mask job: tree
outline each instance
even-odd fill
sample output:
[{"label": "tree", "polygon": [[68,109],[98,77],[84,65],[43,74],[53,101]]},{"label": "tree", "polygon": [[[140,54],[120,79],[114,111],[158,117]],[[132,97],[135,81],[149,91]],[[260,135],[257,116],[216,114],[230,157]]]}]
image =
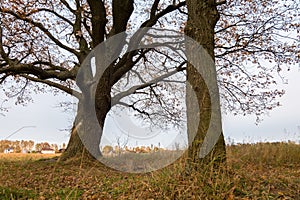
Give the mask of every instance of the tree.
[{"label": "tree", "polygon": [[52,144],[50,145],[53,150],[55,150],[56,153],[58,150],[58,145],[56,144]]},{"label": "tree", "polygon": [[40,143],[36,143],[35,148],[36,151],[40,151],[45,148],[46,149],[52,148],[51,147],[51,145],[47,142],[42,142]]},{"label": "tree", "polygon": [[[88,98],[92,88],[96,88],[96,95],[95,107],[99,124],[102,128],[107,114],[112,108],[112,102],[132,109],[142,117],[147,118],[154,123],[156,119],[162,121],[155,112],[148,111],[143,105],[136,102],[125,103],[120,101],[129,95],[134,95],[146,105],[153,105],[163,107],[162,112],[176,123],[182,116],[178,110],[173,108],[173,103],[166,103],[162,92],[171,80],[159,84],[151,82],[154,76],[150,72],[149,68],[154,69],[157,65],[152,63],[159,63],[163,66],[167,63],[175,62],[175,66],[162,69],[161,77],[172,70],[185,71],[185,67],[173,57],[161,50],[147,49],[132,51],[124,54],[120,51],[116,53],[120,56],[103,73],[99,82],[93,86],[79,85],[81,92],[75,90],[75,80],[83,62],[93,48],[102,42],[126,30],[134,32],[138,27],[167,27],[174,26],[178,30],[183,30],[187,13],[184,2],[155,0],[150,2],[144,2],[128,0],[124,1],[74,0],[75,1],[55,0],[43,1],[31,0],[26,3],[19,0],[14,0],[1,4],[0,9],[1,16],[0,41],[0,84],[9,87],[5,91],[9,97],[16,96],[18,103],[26,103],[30,98],[30,88],[37,92],[49,90],[43,86],[49,85],[53,92],[62,91],[79,99],[78,112],[67,149],[62,157],[69,158],[85,150],[77,131],[82,127],[78,126],[83,117],[82,113],[88,113],[87,102],[83,101]],[[283,35],[280,30],[293,32],[299,28],[297,21],[289,18],[296,14],[298,3],[290,1],[282,1],[276,6],[271,6],[272,2],[264,0],[260,2],[229,0],[225,6],[211,0],[201,1],[187,1],[189,20],[186,30],[188,26],[192,29],[186,33],[203,45],[211,57],[216,59],[217,72],[223,106],[234,112],[261,114],[278,105],[276,98],[284,93],[278,90],[268,90],[273,83],[272,75],[273,71],[264,65],[258,58],[275,61],[276,71],[280,71],[283,63],[291,64],[299,61],[299,46],[296,39],[286,37],[284,42],[277,39]],[[203,94],[197,93],[198,101],[201,95],[207,97],[205,84],[200,77],[193,79],[195,73],[189,64],[187,74],[190,83],[195,86],[199,84]],[[138,87],[133,87],[129,90],[120,91],[117,86],[131,79],[127,77],[135,77],[139,82]],[[90,150],[95,155],[101,156],[101,152],[97,146],[101,138],[101,132],[90,137],[92,143],[95,148]],[[257,70],[252,72],[244,65],[248,59]],[[205,124],[210,119],[204,119],[202,128],[197,135],[202,137],[205,132]],[[221,136],[217,147],[222,153],[224,141]],[[195,15],[199,16],[199,11],[213,15],[202,15],[201,19],[196,19]],[[126,40],[120,40],[121,47],[127,46]],[[198,32],[191,30],[198,30],[204,34],[205,38],[201,38]],[[211,113],[205,113],[203,109],[202,115],[209,117]],[[221,15],[221,19],[217,24],[218,16],[218,10]],[[85,124],[84,132],[88,130],[89,124]],[[205,104],[209,104],[210,100],[206,98]],[[212,35],[215,28],[215,39]],[[200,7],[193,7],[194,3]],[[139,16],[142,12],[146,16]],[[207,28],[205,33],[202,27]],[[82,77],[88,80],[91,77]],[[195,147],[200,148],[198,143]]]},{"label": "tree", "polygon": [[12,141],[12,145],[14,150],[14,152],[19,153],[20,153],[22,149],[21,148],[20,141],[16,140],[17,141]]},{"label": "tree", "polygon": [[43,147],[42,148],[42,143],[36,143],[35,146],[35,150],[37,151],[41,151]]},{"label": "tree", "polygon": [[34,146],[34,141],[30,140],[28,142],[28,148],[30,149],[27,149],[31,152]]},{"label": "tree", "polygon": [[[220,110],[212,110],[212,97],[209,92],[209,88],[205,80],[196,68],[192,64],[188,63],[187,72],[187,80],[190,84],[191,87],[187,86],[187,99],[188,111],[198,107],[199,109],[199,113],[192,112],[188,112],[188,132],[193,132],[188,134],[189,143],[190,145],[188,155],[191,164],[196,164],[195,167],[204,167],[198,164],[204,160],[206,161],[203,163],[209,163],[213,159],[219,160],[219,162],[223,162],[226,157],[225,142],[221,127],[221,114]],[[189,15],[185,31],[186,34],[196,40],[205,49],[212,60],[212,62],[215,62],[215,55],[214,50],[215,44],[214,35],[215,27],[220,17],[217,8],[217,6],[222,4],[215,1],[205,0],[187,0],[187,3]],[[201,146],[207,141],[204,141],[212,119],[216,115],[217,119],[212,126],[219,127],[214,130],[216,132],[220,132],[216,137],[216,142],[213,141],[214,149],[209,149],[209,154],[201,155]],[[207,64],[201,68],[204,68],[202,74],[209,74],[209,79],[215,86],[217,89],[217,80],[216,69],[214,65]],[[196,52],[198,47],[188,44],[189,52]],[[217,97],[217,104],[220,109],[218,89],[214,90],[214,92]],[[193,119],[195,119],[200,112],[200,122],[193,124]],[[192,91],[195,91],[196,99],[190,98],[188,97],[192,95]],[[206,62],[201,60],[200,60],[200,62]],[[194,56],[192,53],[190,56]],[[196,63],[200,65],[202,63]],[[194,131],[196,134],[192,134]]]},{"label": "tree", "polygon": [[5,151],[4,150],[13,146],[11,141],[5,140],[1,140],[0,143],[0,151],[1,153]]},{"label": "tree", "polygon": [[102,151],[104,154],[108,154],[113,151],[113,147],[109,145],[107,145],[103,147]]},{"label": "tree", "polygon": [[119,157],[121,154],[123,150],[124,152],[124,150],[127,145],[129,140],[129,136],[126,138],[122,138],[122,137],[118,135],[117,137],[116,135],[116,142],[115,151],[118,155]]},{"label": "tree", "polygon": [[276,97],[280,97],[285,93],[277,85],[276,74],[283,78],[284,74],[284,70],[289,70],[289,68],[299,62],[299,13],[295,10],[299,9],[299,2],[286,0],[284,1],[267,1],[265,0],[257,2],[251,1],[241,1],[231,0],[219,7],[220,19],[215,28],[215,54],[217,70],[222,102],[222,108],[226,111],[244,115],[251,113],[256,114],[258,123],[261,119],[261,116],[281,104]]},{"label": "tree", "polygon": [[[82,110],[85,110],[82,101],[89,94],[81,94],[73,89],[73,84],[81,64],[90,51],[105,39],[126,30],[129,19],[133,11],[133,1],[125,1],[121,2],[113,1],[112,5],[104,5],[102,1],[91,0],[86,2],[77,1],[69,3],[64,1],[59,2],[51,1],[44,3],[32,1],[27,6],[17,1],[13,1],[6,4],[1,7],[1,13],[5,21],[1,20],[2,28],[0,34],[2,39],[1,46],[1,74],[4,74],[1,78],[1,84],[11,75],[15,77],[18,83],[23,83],[27,86],[29,81],[43,83],[77,97],[79,101],[77,121],[80,121]],[[113,85],[131,69],[148,51],[134,51],[119,58],[119,63],[110,66],[110,68],[103,77],[98,84],[98,90],[102,90],[97,94],[96,101],[97,117],[101,127],[103,126],[106,115],[111,106],[111,100],[110,93]],[[152,10],[150,18],[145,20],[141,27],[150,27],[156,24],[160,18],[177,9],[184,6],[184,2],[167,6],[156,1],[152,6]],[[72,132],[68,147],[64,155],[68,157],[74,156],[85,148],[78,137],[77,130],[78,127],[74,126]],[[101,137],[101,133],[92,136],[91,142],[95,142],[94,155],[102,155],[97,147]],[[26,87],[22,87],[21,91],[17,94],[19,103],[23,103],[26,95]],[[21,43],[22,47],[20,51],[14,49],[14,45]],[[54,52],[58,52],[61,55],[67,55],[59,58],[55,56]],[[107,6],[108,13],[112,11],[112,16],[106,13],[105,6]],[[106,18],[113,17],[113,19],[109,24]],[[12,28],[8,25],[15,22],[16,26]],[[50,19],[50,17],[55,20],[55,28]],[[14,35],[7,34],[15,28]],[[133,58],[138,55],[140,57],[133,62]],[[36,85],[36,89],[40,91],[40,85]],[[70,32],[63,35],[58,34],[64,32]],[[23,23],[29,25],[24,28]],[[41,17],[47,20],[40,21]],[[160,10],[160,6],[166,7]],[[110,81],[107,77],[113,77]],[[36,41],[42,42],[37,45]],[[65,12],[60,12],[62,8]]]},{"label": "tree", "polygon": [[21,150],[21,151],[25,151],[26,150],[27,152],[28,148],[28,144],[26,140],[21,140],[20,144]]}]

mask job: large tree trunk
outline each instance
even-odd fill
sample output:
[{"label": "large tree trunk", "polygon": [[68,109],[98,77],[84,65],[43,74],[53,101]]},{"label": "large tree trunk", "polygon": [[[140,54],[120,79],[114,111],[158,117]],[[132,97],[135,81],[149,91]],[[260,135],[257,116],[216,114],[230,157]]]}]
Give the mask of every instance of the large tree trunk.
[{"label": "large tree trunk", "polygon": [[60,159],[62,161],[68,160],[72,158],[80,158],[80,157],[84,158],[93,159],[94,158],[85,147],[80,138],[76,129],[76,127],[75,123],[74,123],[72,128],[70,138],[66,149],[61,156]]},{"label": "large tree trunk", "polygon": [[[118,56],[122,49],[110,49],[110,47],[116,47],[116,44],[111,44],[117,42],[119,47],[123,47],[126,38],[123,38],[124,42],[121,42],[121,36],[117,37],[118,39],[107,42],[99,46],[99,44],[104,41],[106,21],[105,7],[102,1],[89,0],[88,3],[91,7],[92,21],[92,35],[94,55],[89,54],[87,56],[84,51],[81,62],[80,71],[76,79],[77,84],[81,90],[83,97],[79,101],[77,114],[68,147],[62,158],[67,159],[75,156],[76,158],[82,152],[88,150],[88,154],[98,159],[102,157],[99,146],[103,132],[103,129],[106,117],[111,108],[111,88],[113,84],[111,78],[113,65],[107,68],[105,68],[113,62]],[[133,0],[126,0],[128,1],[117,2],[113,1],[113,26],[108,38],[126,30],[127,23],[134,9]],[[96,74],[94,78],[91,73],[91,60],[93,56],[96,58]],[[95,80],[99,82],[92,84]]]},{"label": "large tree trunk", "polygon": [[[75,119],[71,133],[71,136],[66,150],[61,157],[61,160],[67,160],[72,158],[76,158],[83,157],[89,159],[98,159],[102,156],[99,147],[100,141],[102,134],[102,130],[99,125],[97,118],[95,114],[95,108],[91,107],[94,104],[79,102],[78,107],[77,115]],[[102,112],[101,111],[102,115],[106,115],[106,112]]]},{"label": "large tree trunk", "polygon": [[[221,117],[218,88],[217,85],[216,69],[214,65],[203,63],[198,63],[202,68],[200,73],[196,67],[189,63],[187,67],[187,80],[189,84],[187,84],[187,112],[189,148],[188,153],[190,167],[197,170],[203,168],[203,164],[214,163],[219,163],[225,161],[225,144],[221,126]],[[189,15],[187,24],[185,30],[186,35],[190,37],[200,44],[206,51],[213,63],[214,61],[214,28],[219,18],[219,14],[214,0],[187,0],[188,11]],[[216,141],[207,141],[213,143],[214,147],[211,149],[204,144],[206,135],[210,126],[219,127],[212,130],[220,132],[214,134],[217,136]],[[193,56],[199,56],[193,53],[199,51],[194,45],[187,45],[187,52],[192,52],[190,56],[193,60]],[[213,103],[220,109],[212,109],[212,97],[214,98]],[[213,92],[209,91],[211,87],[215,88]],[[195,108],[199,108],[197,112],[195,112]],[[199,121],[195,122],[195,119],[200,119]],[[209,78],[204,79],[203,75]],[[206,81],[209,80],[209,85]],[[205,62],[202,59],[201,62]],[[215,96],[211,96],[212,93]]]},{"label": "large tree trunk", "polygon": [[[103,133],[103,129],[106,116],[109,110],[110,104],[105,106],[104,103],[99,103],[103,106],[101,110],[93,108],[95,110],[93,111],[88,111],[92,109],[92,108],[85,108],[84,113],[80,113],[83,111],[78,111],[77,116],[73,125],[69,142],[65,152],[61,155],[61,160],[67,160],[73,158],[83,157],[89,159],[99,159],[102,155],[99,147],[101,139]],[[98,110],[97,115],[92,115],[96,110]]]},{"label": "large tree trunk", "polygon": [[[94,85],[90,86],[88,79],[79,80],[79,85],[82,91],[83,97],[79,100],[77,114],[72,130],[70,139],[66,150],[60,159],[65,160],[76,157],[82,156],[87,158],[100,159],[102,155],[99,147],[103,133],[103,129],[106,117],[111,108],[111,98],[110,93],[111,89],[110,76],[110,70],[106,70],[101,77],[98,83]],[[89,68],[82,68],[83,72],[81,73],[88,73]]]}]

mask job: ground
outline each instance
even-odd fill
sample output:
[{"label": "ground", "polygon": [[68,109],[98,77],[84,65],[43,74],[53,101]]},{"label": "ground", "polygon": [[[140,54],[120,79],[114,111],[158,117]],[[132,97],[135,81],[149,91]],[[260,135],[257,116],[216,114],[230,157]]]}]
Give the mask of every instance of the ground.
[{"label": "ground", "polygon": [[144,174],[131,174],[114,171],[97,162],[84,161],[80,159],[63,162],[57,162],[57,158],[51,158],[58,155],[26,154],[0,154],[0,199],[122,199],[235,199],[300,199],[300,146],[292,143],[262,143],[253,145],[237,145],[227,147],[227,166],[220,170],[215,171],[209,166],[201,172],[195,172],[186,176],[184,172],[185,167],[182,159],[175,164],[155,172]]}]

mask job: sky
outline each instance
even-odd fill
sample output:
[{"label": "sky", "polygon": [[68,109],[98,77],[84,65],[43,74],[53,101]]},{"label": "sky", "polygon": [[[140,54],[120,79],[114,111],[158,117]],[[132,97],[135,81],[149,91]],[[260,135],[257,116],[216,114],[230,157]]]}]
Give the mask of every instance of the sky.
[{"label": "sky", "polygon": [[[257,126],[255,123],[256,116],[234,116],[230,114],[222,116],[223,120],[223,130],[227,143],[245,143],[282,141],[286,141],[290,140],[298,142],[300,141],[300,73],[300,67],[297,66],[292,68],[285,76],[288,81],[288,85],[278,81],[278,87],[283,89],[287,92],[280,100],[282,106],[274,109],[267,115],[263,117],[263,121]],[[38,94],[33,96],[34,102],[30,103],[26,106],[16,105],[12,101],[4,104],[9,109],[4,116],[0,115],[0,140],[4,139],[15,140],[32,140],[36,142],[41,142],[46,141],[50,143],[54,143],[61,145],[68,142],[69,138],[69,132],[76,112],[64,112],[63,109],[58,107],[60,100],[68,100],[73,101],[75,100],[65,95],[59,95],[55,96],[49,92],[45,94]],[[186,143],[186,136],[178,133],[165,133],[163,137],[158,137],[154,134],[150,135],[148,139],[157,146],[159,142],[162,147],[166,147],[171,145],[178,141],[183,144]],[[103,144],[116,143],[116,138],[122,135],[122,131],[128,131],[121,123],[115,124],[113,118],[110,118],[105,129],[113,130],[114,134],[113,138],[108,138],[106,133]],[[136,139],[137,135],[130,135],[130,141],[131,145],[144,145],[145,141]],[[5,99],[4,94],[0,92],[0,100]],[[123,126],[123,130],[118,132],[117,126]]]},{"label": "sky", "polygon": [[282,82],[283,81],[278,81],[278,87],[284,89],[286,93],[279,100],[282,106],[278,107],[273,110],[269,112],[269,114],[263,117],[263,121],[259,124],[255,126],[255,116],[248,117],[227,115],[223,116],[223,125],[225,137],[230,137],[236,142],[259,142],[286,141],[290,140],[298,142],[300,141],[300,65],[292,67],[290,72],[286,73],[284,82],[287,82],[287,84]]}]

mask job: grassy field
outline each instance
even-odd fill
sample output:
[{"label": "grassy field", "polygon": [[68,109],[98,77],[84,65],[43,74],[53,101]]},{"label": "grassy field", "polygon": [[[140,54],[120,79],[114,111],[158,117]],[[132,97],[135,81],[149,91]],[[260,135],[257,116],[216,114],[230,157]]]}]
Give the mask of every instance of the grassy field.
[{"label": "grassy field", "polygon": [[164,150],[162,151],[147,153],[127,153],[127,152],[123,154],[112,156],[103,156],[103,158],[99,160],[104,164],[109,167],[111,167],[119,171],[129,172],[134,173],[140,173],[154,171],[162,168],[169,165],[182,156],[182,154],[186,151],[180,150],[174,151],[168,150]]},{"label": "grassy field", "polygon": [[201,172],[196,172],[187,176],[184,174],[185,166],[182,160],[161,170],[145,174],[128,174],[112,170],[97,162],[90,162],[79,160],[73,160],[66,162],[58,162],[48,155],[34,154],[0,154],[0,199],[115,199],[211,199],[226,199],[230,200],[235,199],[300,199],[300,146],[292,143],[261,143],[257,144],[238,145],[227,147],[227,166],[217,171],[208,166]]}]

